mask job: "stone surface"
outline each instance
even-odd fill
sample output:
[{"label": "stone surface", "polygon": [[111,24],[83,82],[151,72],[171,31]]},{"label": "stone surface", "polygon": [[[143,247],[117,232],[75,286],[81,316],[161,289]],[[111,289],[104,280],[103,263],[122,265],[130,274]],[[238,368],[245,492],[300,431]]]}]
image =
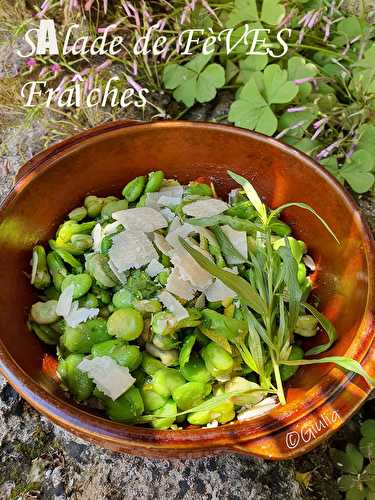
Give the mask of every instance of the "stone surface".
[{"label": "stone surface", "polygon": [[[299,460],[276,463],[249,457],[226,455],[190,460],[162,460],[138,458],[123,454],[118,454],[87,444],[54,425],[31,408],[0,376],[0,499],[34,498],[64,500],[73,499],[174,499],[289,500],[310,499],[335,500],[341,498],[336,486],[336,473],[328,453],[328,442]],[[38,151],[43,145],[38,141],[39,131],[36,125],[30,127],[3,130],[3,139],[12,153],[8,155],[0,173],[0,199],[9,191],[15,172],[24,159]],[[188,118],[197,120],[215,119],[220,122],[220,117],[226,114],[231,96],[224,94],[211,108],[197,108]],[[375,205],[371,197],[362,197],[359,202],[372,228],[375,229]],[[346,441],[351,429],[356,424],[352,421],[334,438]]]}]

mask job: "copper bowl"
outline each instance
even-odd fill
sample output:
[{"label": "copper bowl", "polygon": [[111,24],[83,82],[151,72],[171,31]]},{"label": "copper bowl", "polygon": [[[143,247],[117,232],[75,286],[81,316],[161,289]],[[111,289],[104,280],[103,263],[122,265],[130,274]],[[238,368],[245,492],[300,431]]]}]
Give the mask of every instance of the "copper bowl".
[{"label": "copper bowl", "polygon": [[[225,173],[229,168],[249,178],[271,208],[290,201],[302,201],[314,207],[333,229],[341,242],[340,247],[309,212],[292,207],[283,213],[285,221],[292,226],[294,233],[306,242],[310,253],[318,264],[315,294],[319,297],[321,310],[337,326],[338,340],[328,355],[347,355],[359,361],[374,376],[374,247],[372,237],[352,199],[330,175],[305,155],[268,137],[231,127],[211,124],[168,121],[148,124],[129,122],[114,122],[84,132],[52,147],[36,156],[21,169],[15,186],[3,204],[0,214],[0,280],[2,287],[0,302],[0,369],[13,387],[35,408],[56,423],[83,438],[105,447],[138,455],[170,457],[198,456],[226,451],[244,453],[272,459],[289,459],[310,450],[336,430],[363,402],[371,389],[361,377],[344,373],[334,365],[317,365],[301,368],[291,382],[287,405],[251,421],[233,423],[214,429],[189,429],[178,431],[162,431],[114,423],[66,399],[57,385],[41,373],[41,363],[46,347],[25,328],[29,307],[38,297],[23,273],[28,271],[32,247],[39,242],[45,243],[53,234],[62,218],[69,210],[78,205],[86,194],[117,194],[130,178],[158,168],[184,182],[202,175],[211,177],[222,196],[234,186]],[[323,336],[313,342],[321,343]]]}]

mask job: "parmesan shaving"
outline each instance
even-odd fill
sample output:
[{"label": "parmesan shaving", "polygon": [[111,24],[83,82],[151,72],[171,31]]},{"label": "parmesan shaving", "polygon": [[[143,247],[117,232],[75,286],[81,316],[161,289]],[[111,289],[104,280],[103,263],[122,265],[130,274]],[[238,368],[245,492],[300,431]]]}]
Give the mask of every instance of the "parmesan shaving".
[{"label": "parmesan shaving", "polygon": [[131,377],[128,367],[119,366],[113,359],[108,356],[104,356],[102,357],[96,357],[92,359],[85,358],[78,364],[78,369],[87,374],[95,383],[98,389],[113,400],[115,400],[128,390],[135,383],[135,378]]},{"label": "parmesan shaving", "polygon": [[268,397],[263,400],[252,407],[253,408],[247,409],[245,408],[240,411],[237,417],[239,421],[249,420],[258,417],[267,413],[279,405],[279,403],[276,397]]},{"label": "parmesan shaving", "polygon": [[221,214],[229,208],[229,205],[223,201],[219,199],[211,198],[213,199],[208,199],[200,200],[196,201],[184,206],[182,210],[186,215],[199,218],[204,217],[209,217]]},{"label": "parmesan shaving", "polygon": [[189,282],[182,279],[178,269],[174,267],[168,278],[166,285],[166,290],[183,299],[188,300],[192,300],[195,294],[195,290],[192,287]]},{"label": "parmesan shaving", "polygon": [[189,281],[193,288],[197,290],[202,291],[206,289],[213,282],[211,275],[200,266],[185,250],[181,247],[173,252],[170,257],[173,264],[178,270],[180,275],[183,280]]},{"label": "parmesan shaving", "polygon": [[65,318],[69,313],[71,311],[73,299],[74,285],[72,285],[74,284],[70,285],[64,289],[59,297],[56,307],[56,314]]},{"label": "parmesan shaving", "polygon": [[154,243],[160,252],[168,256],[169,254],[173,249],[173,248],[167,241],[164,236],[158,233],[154,233]]},{"label": "parmesan shaving", "polygon": [[80,308],[78,307],[79,305],[78,301],[75,301],[72,305],[70,312],[64,318],[69,327],[75,327],[82,323],[87,321],[89,319],[95,318],[99,313],[99,308],[84,308],[86,307]]},{"label": "parmesan shaving", "polygon": [[141,207],[139,208],[133,208],[119,211],[112,213],[112,218],[120,222],[127,230],[134,231],[141,231],[147,233],[149,233],[168,226],[168,222],[158,210],[150,207]]},{"label": "parmesan shaving", "polygon": [[93,229],[91,236],[92,236],[93,242],[93,247],[92,247],[95,252],[99,252],[100,250],[101,244],[103,237],[103,233],[101,225],[98,222]]},{"label": "parmesan shaving", "polygon": [[158,260],[154,259],[148,264],[148,265],[145,271],[149,276],[153,278],[163,271],[165,270],[165,268]]},{"label": "parmesan shaving", "polygon": [[113,238],[113,243],[108,253],[110,259],[120,273],[133,268],[138,269],[149,264],[154,259],[158,260],[158,255],[153,245],[143,232],[127,230],[115,235]]},{"label": "parmesan shaving", "polygon": [[169,312],[170,311],[175,317],[179,321],[190,316],[187,311],[181,304],[172,294],[167,291],[164,291],[159,294],[159,299]]}]

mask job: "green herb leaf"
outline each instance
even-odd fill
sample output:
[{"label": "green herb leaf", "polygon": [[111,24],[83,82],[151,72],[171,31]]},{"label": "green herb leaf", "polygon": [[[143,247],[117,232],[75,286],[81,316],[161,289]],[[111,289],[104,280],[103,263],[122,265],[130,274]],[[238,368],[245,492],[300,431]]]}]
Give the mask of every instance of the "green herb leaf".
[{"label": "green herb leaf", "polygon": [[234,0],[234,7],[227,20],[227,26],[230,27],[235,26],[243,22],[256,21],[260,20],[270,25],[278,25],[285,15],[285,8],[279,0],[263,0],[260,13],[259,15],[256,0]]},{"label": "green herb leaf", "polygon": [[346,370],[351,371],[355,373],[364,377],[370,386],[375,387],[375,378],[371,377],[363,368],[358,361],[342,356],[332,356],[328,357],[316,359],[305,360],[307,359],[293,360],[286,360],[281,361],[281,364],[292,365],[305,365],[325,363],[333,363],[338,365]]},{"label": "green herb leaf", "polygon": [[231,261],[233,263],[240,264],[246,262],[246,260],[236,248],[232,244],[223,231],[220,226],[214,226],[212,229],[218,241],[222,253],[227,262]]},{"label": "green herb leaf", "polygon": [[312,348],[306,352],[306,355],[314,355],[319,354],[328,350],[332,346],[335,341],[337,337],[336,330],[332,323],[322,314],[314,307],[308,303],[303,303],[303,306],[318,320],[320,324],[327,334],[329,339],[328,343],[318,346]]},{"label": "green herb leaf", "polygon": [[243,278],[220,268],[206,257],[192,247],[185,241],[181,238],[179,238],[180,243],[183,247],[194,259],[199,265],[213,276],[219,279],[239,296],[244,302],[246,304],[260,314],[264,314],[266,310],[266,306],[256,290]]},{"label": "green herb leaf", "polygon": [[185,337],[185,338],[181,349],[179,355],[179,364],[182,369],[190,359],[191,352],[195,343],[197,336],[194,334],[190,334]]},{"label": "green herb leaf", "polygon": [[[292,56],[288,61],[288,76],[289,80],[295,80],[313,77],[317,75],[318,71],[317,67],[312,63],[306,63],[306,61],[303,57],[299,56]],[[312,91],[312,86],[310,82],[306,82],[298,85],[299,90],[297,94],[304,99],[310,95]],[[301,113],[297,113],[298,116]]]},{"label": "green herb leaf", "polygon": [[231,171],[228,171],[229,176],[239,184],[241,185],[245,192],[248,198],[258,213],[260,218],[263,223],[266,221],[267,213],[266,208],[264,204],[260,198],[257,192],[250,182],[245,178]]},{"label": "green herb leaf", "polygon": [[221,215],[223,214],[204,218],[194,218],[188,220],[189,224],[196,226],[207,227],[211,227],[219,225],[229,225],[233,229],[240,231],[245,231],[250,234],[254,234],[258,231],[261,230],[261,226],[250,221],[236,217],[228,215]]},{"label": "green herb leaf", "polygon": [[276,209],[271,211],[268,219],[268,223],[273,219],[271,218],[278,217],[281,213],[281,212],[287,208],[292,207],[296,207],[304,209],[309,211],[320,221],[330,234],[331,234],[338,244],[340,244],[340,242],[328,224],[324,220],[312,207],[307,204],[300,202],[290,202],[292,203],[287,203],[280,206]]}]

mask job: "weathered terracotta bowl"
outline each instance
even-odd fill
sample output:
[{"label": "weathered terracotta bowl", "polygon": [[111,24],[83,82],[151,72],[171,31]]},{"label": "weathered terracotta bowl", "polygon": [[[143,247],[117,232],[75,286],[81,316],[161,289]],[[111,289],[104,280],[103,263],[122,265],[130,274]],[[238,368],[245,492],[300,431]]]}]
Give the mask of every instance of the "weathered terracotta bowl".
[{"label": "weathered terracotta bowl", "polygon": [[351,198],[331,176],[306,156],[270,138],[227,126],[184,122],[163,122],[148,124],[115,122],[84,132],[52,147],[34,158],[21,169],[15,187],[4,202],[0,215],[0,369],[12,385],[31,405],[56,423],[85,439],[109,448],[139,455],[173,457],[197,456],[225,451],[239,452],[274,459],[288,459],[310,450],[337,429],[362,404],[371,389],[361,377],[344,373],[332,365],[318,365],[301,368],[291,383],[294,389],[287,405],[276,409],[272,413],[247,422],[231,424],[214,429],[190,429],[178,431],[160,431],[114,423],[66,400],[57,386],[41,372],[41,361],[46,348],[25,326],[29,307],[38,297],[23,273],[28,270],[32,247],[38,242],[45,242],[52,236],[63,216],[80,202],[87,193],[104,194],[117,194],[130,178],[157,168],[185,182],[202,175],[211,177],[222,195],[235,185],[227,179],[226,170],[231,169],[249,178],[271,207],[290,201],[303,201],[314,207],[333,229],[341,242],[340,247],[310,213],[297,208],[289,208],[283,217],[293,228],[295,234],[306,242],[319,267],[316,292],[320,299],[321,309],[335,324],[339,339],[328,354],[350,356],[359,361],[371,374],[375,375],[374,356],[374,250],[372,238]]}]

